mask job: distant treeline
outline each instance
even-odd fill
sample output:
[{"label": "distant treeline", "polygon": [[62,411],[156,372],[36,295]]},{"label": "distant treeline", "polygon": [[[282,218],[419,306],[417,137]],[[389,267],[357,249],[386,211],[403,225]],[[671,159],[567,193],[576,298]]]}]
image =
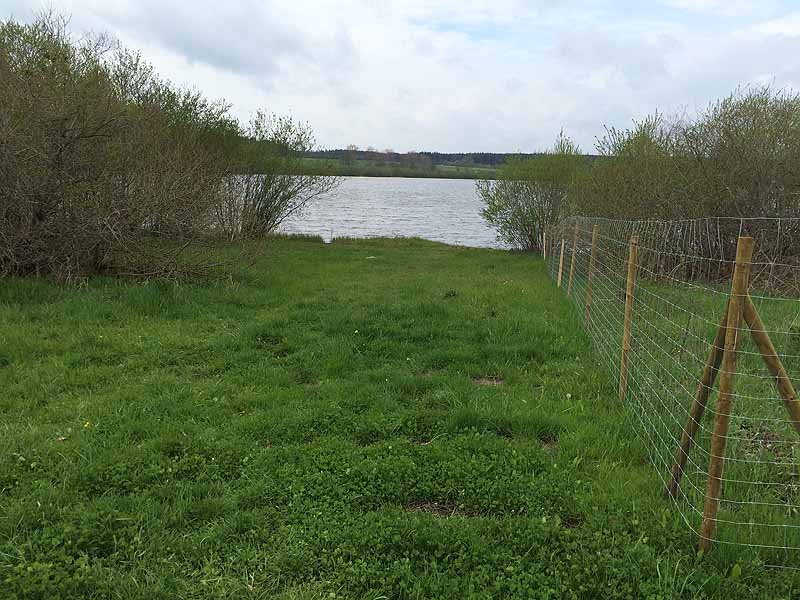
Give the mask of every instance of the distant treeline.
[{"label": "distant treeline", "polygon": [[446,164],[432,165],[428,156],[426,161],[407,162],[379,160],[358,160],[348,161],[335,159],[303,158],[302,172],[308,175],[322,175],[368,177],[444,178],[449,179],[494,179],[496,168],[483,165],[454,165]]},{"label": "distant treeline", "polygon": [[452,153],[430,152],[426,151],[401,153],[390,150],[381,151],[373,149],[346,148],[342,149],[322,150],[305,153],[306,158],[312,158],[352,162],[357,160],[405,163],[426,163],[431,166],[441,165],[478,166],[498,167],[511,157],[527,159],[543,156],[545,153],[496,153],[480,152]]}]

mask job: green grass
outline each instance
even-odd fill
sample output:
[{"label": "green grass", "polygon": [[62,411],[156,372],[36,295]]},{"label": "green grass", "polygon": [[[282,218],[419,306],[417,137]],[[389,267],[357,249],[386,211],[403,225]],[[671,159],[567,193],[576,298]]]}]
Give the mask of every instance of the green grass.
[{"label": "green grass", "polygon": [[725,552],[697,558],[694,538],[671,503],[662,498],[660,481],[616,396],[615,383],[599,362],[574,310],[549,281],[542,261],[529,255],[451,247],[415,240],[336,241],[329,246],[307,238],[274,241],[266,258],[237,282],[204,285],[140,284],[97,277],[81,288],[63,288],[38,280],[5,280],[0,287],[0,406],[0,596],[14,598],[467,598],[504,597],[577,598],[793,597],[799,588],[791,572],[766,570],[748,556]]},{"label": "green grass", "polygon": [[447,164],[433,165],[427,168],[420,166],[404,164],[397,162],[380,162],[364,160],[356,160],[349,163],[339,160],[331,160],[312,158],[304,158],[303,163],[308,174],[350,176],[385,177],[429,178],[467,179],[495,179],[496,169],[492,167],[483,165],[464,166]]}]

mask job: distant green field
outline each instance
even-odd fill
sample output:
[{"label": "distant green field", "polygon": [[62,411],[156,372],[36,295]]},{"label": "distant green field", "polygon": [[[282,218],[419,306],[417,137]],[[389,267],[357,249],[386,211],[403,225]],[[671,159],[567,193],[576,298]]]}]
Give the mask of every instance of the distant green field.
[{"label": "distant green field", "polygon": [[307,172],[311,174],[325,174],[347,176],[404,177],[473,179],[494,178],[496,171],[493,167],[483,166],[435,165],[429,168],[388,162],[384,163],[364,160],[357,160],[350,162],[312,158],[304,158],[304,163],[307,167]]},{"label": "distant green field", "polygon": [[302,238],[275,240],[264,259],[237,281],[177,285],[95,278],[82,287],[61,287],[42,280],[4,280],[0,286],[0,598],[357,598],[725,598],[792,598],[799,592],[791,571],[770,571],[733,550],[696,557],[696,540],[662,492],[660,481],[617,396],[615,383],[592,349],[575,310],[548,279],[543,261],[536,256],[502,251],[459,248],[416,240],[322,241]]}]

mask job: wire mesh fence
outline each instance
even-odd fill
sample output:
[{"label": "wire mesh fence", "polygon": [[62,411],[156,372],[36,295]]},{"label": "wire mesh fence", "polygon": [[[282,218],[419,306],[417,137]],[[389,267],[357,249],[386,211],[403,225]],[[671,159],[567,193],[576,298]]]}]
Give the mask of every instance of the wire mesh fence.
[{"label": "wire mesh fence", "polygon": [[688,527],[697,535],[699,548],[744,546],[767,564],[800,569],[800,406],[792,383],[800,368],[800,219],[741,219],[715,218],[680,221],[622,221],[576,217],[564,221],[546,234],[546,259],[549,273],[577,307],[600,359],[619,381],[619,393],[662,481],[665,495],[671,499]]}]

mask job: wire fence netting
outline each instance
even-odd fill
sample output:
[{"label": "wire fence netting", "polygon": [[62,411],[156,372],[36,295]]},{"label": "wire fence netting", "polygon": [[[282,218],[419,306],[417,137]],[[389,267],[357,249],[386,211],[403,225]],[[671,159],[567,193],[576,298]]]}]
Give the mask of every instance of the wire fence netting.
[{"label": "wire fence netting", "polygon": [[[797,465],[800,454],[800,408],[792,385],[800,370],[800,219],[748,219],[716,218],[676,221],[628,221],[573,217],[548,230],[546,240],[547,271],[577,307],[601,362],[621,383],[620,397],[675,508],[699,540],[710,539],[715,544],[746,546],[768,564],[800,568],[800,476]],[[732,281],[736,269],[737,243],[742,236],[752,238],[754,251],[741,268],[749,270],[749,287],[741,298],[738,327],[728,321]],[[628,287],[629,259],[634,256],[633,285]],[[724,378],[731,391],[722,401],[719,391]],[[723,361],[730,340],[735,364]],[[629,339],[625,341],[626,303],[629,311]],[[636,255],[631,254],[631,239],[636,239]],[[628,347],[623,365],[623,346]]]}]

